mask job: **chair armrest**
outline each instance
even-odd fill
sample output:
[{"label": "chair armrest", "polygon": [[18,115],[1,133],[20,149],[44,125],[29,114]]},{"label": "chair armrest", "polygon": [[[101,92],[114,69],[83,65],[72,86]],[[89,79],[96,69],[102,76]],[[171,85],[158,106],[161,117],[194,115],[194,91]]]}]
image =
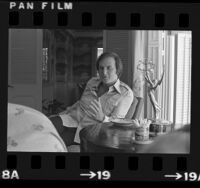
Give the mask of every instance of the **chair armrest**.
[{"label": "chair armrest", "polygon": [[144,99],[140,97],[136,97],[137,99],[137,104],[135,110],[135,111],[132,118],[134,119],[138,119],[140,116],[144,102]]}]

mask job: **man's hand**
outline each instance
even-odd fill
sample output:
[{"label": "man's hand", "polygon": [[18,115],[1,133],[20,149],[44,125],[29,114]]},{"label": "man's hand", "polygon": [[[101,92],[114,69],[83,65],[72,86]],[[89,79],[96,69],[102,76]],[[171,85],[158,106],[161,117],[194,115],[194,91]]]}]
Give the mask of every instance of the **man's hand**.
[{"label": "man's hand", "polygon": [[91,113],[94,119],[95,119],[101,122],[104,120],[105,116],[102,110],[102,107],[100,102],[100,98],[95,99],[97,100],[92,100],[89,106],[90,107],[89,110]]}]

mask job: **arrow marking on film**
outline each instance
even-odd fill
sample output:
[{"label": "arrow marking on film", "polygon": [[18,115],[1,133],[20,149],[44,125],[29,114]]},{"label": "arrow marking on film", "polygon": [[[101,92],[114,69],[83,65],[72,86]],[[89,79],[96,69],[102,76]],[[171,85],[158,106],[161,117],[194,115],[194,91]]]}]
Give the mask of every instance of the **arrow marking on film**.
[{"label": "arrow marking on film", "polygon": [[91,171],[88,173],[83,173],[79,175],[82,176],[89,176],[89,179],[91,179],[95,177],[96,175],[97,174]]},{"label": "arrow marking on film", "polygon": [[176,175],[163,175],[166,177],[176,178],[177,181],[179,179],[183,176],[179,173],[176,173]]}]

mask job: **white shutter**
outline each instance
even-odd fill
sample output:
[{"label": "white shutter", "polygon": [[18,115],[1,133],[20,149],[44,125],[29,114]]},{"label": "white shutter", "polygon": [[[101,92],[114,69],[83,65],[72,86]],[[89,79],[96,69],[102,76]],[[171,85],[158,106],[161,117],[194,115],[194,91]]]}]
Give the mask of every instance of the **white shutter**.
[{"label": "white shutter", "polygon": [[191,98],[191,35],[189,34],[179,33],[176,35],[177,39],[177,62],[176,89],[175,87],[176,92],[176,96],[175,115],[175,120],[176,128],[179,128],[181,124],[189,124],[190,122],[190,115],[191,108],[190,104]]},{"label": "white shutter", "polygon": [[[162,108],[159,118],[165,119],[175,123],[176,127],[174,128],[178,128],[183,125],[190,123],[191,109],[191,33],[185,32],[177,32],[171,35],[166,31],[160,31],[160,36],[158,31],[153,31],[149,32],[148,49],[148,57],[153,60],[156,65],[155,74],[155,78],[160,79],[162,72],[162,63],[165,63],[165,72],[163,80],[161,84],[157,89],[155,93],[156,98],[159,104]],[[149,109],[147,104],[147,111],[149,116],[154,115],[151,112],[151,108]],[[155,37],[157,33],[157,41],[153,40]],[[152,53],[156,51],[158,53]]]},{"label": "white shutter", "polygon": [[167,117],[166,119],[172,122],[173,122],[174,108],[174,75],[175,55],[175,37],[172,35],[168,36],[167,35],[167,39],[166,56],[166,69],[165,74],[166,74],[168,79],[167,80],[167,86],[165,91],[167,94],[167,103],[165,104],[167,107]]}]

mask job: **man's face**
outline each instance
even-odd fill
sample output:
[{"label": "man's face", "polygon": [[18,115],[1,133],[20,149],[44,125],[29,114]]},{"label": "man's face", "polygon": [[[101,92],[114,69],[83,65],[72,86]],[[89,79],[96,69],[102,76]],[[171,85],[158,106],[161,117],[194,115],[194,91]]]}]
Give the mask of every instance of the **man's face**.
[{"label": "man's face", "polygon": [[117,77],[117,72],[115,63],[115,59],[112,57],[107,57],[103,59],[99,62],[99,75],[101,80],[104,84],[108,84],[112,83],[117,80],[118,76]]}]

